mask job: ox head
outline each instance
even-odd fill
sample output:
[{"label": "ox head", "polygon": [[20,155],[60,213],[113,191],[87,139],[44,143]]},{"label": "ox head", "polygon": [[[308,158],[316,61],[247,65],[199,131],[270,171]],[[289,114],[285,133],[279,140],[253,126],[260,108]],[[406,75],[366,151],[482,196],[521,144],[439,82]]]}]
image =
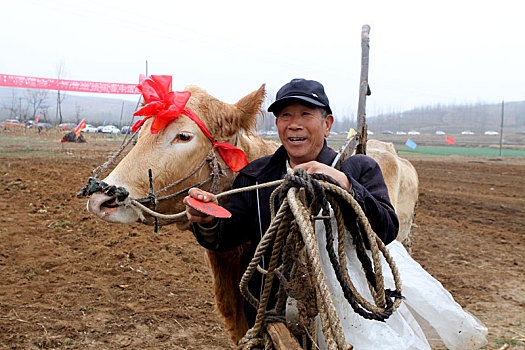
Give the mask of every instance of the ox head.
[{"label": "ox head", "polygon": [[[212,144],[196,123],[186,116],[182,115],[168,124],[165,128],[155,134],[150,132],[151,119],[145,122],[139,132],[137,143],[103,181],[108,184],[123,187],[132,199],[146,197],[149,191],[149,183],[148,169],[151,169],[154,191],[158,191],[175,182],[186,177],[199,166],[213,148]],[[257,115],[265,94],[264,84],[257,90],[241,99],[235,104],[229,104],[219,101],[200,88],[192,86],[185,88],[192,93],[186,106],[200,118],[216,141],[227,142],[235,145],[241,131],[249,131],[255,128]],[[91,195],[87,204],[89,212],[107,222],[128,224],[140,221],[138,213],[130,207],[118,204],[115,196],[98,192]],[[206,164],[185,180],[159,195],[161,197],[175,193],[208,179],[212,169]],[[182,201],[183,195],[159,201],[155,211],[165,214],[179,213],[185,209]],[[230,187],[235,174],[228,169],[218,153],[215,154],[223,168],[226,168],[226,176],[222,177],[219,190]],[[145,214],[148,225],[154,223],[153,218]],[[159,219],[159,224],[164,225],[173,222]],[[181,218],[180,223],[185,224],[187,218]],[[208,184],[204,189],[210,189]]]}]

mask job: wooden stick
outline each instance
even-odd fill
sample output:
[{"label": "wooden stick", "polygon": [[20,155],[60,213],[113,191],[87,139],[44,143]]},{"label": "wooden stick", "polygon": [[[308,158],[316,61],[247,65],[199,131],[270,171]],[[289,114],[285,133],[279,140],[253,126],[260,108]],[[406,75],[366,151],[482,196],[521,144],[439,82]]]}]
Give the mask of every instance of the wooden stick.
[{"label": "wooden stick", "polygon": [[288,350],[286,349],[295,350],[300,350],[302,349],[295,337],[291,334],[288,328],[281,322],[272,322],[267,325],[267,329],[268,333],[272,340],[275,349],[280,350]]},{"label": "wooden stick", "polygon": [[357,135],[348,138],[336,156],[331,166],[339,170],[346,159],[350,157],[354,152],[355,149],[356,154],[366,154],[367,128],[365,116],[366,112],[366,96],[371,94],[368,83],[369,51],[369,39],[370,25],[363,25],[362,29],[361,38],[362,53],[361,62],[361,73],[360,80],[359,99],[357,119]]},{"label": "wooden stick", "polygon": [[358,113],[357,118],[357,131],[359,139],[359,143],[357,146],[356,153],[361,154],[366,154],[367,129],[365,117],[366,111],[366,96],[370,95],[370,91],[368,81],[369,55],[369,41],[370,25],[363,25],[362,29],[361,38],[362,53],[361,64],[360,89],[359,92]]}]

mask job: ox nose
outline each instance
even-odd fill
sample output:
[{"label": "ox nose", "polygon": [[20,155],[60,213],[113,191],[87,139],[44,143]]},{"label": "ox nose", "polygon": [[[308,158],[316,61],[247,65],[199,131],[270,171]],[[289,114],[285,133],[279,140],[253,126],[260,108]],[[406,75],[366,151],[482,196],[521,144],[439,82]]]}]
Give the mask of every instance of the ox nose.
[{"label": "ox nose", "polygon": [[87,208],[89,212],[98,217],[105,220],[107,219],[106,217],[111,215],[117,210],[118,206],[115,205],[115,196],[109,196],[105,194],[99,192],[91,195],[87,203]]},{"label": "ox nose", "polygon": [[87,210],[95,216],[107,222],[129,224],[137,222],[139,219],[139,215],[131,208],[124,206],[116,205],[116,196],[110,196],[100,192],[96,193],[92,194],[87,203]]}]

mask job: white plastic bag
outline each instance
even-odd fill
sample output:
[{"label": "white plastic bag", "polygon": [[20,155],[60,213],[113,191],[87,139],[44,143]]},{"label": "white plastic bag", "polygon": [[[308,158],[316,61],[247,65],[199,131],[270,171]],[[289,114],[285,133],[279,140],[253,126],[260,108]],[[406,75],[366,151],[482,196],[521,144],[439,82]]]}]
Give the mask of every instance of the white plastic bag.
[{"label": "white plastic bag", "polygon": [[[400,242],[394,241],[387,246],[397,266],[402,282],[402,293],[405,298],[398,309],[384,322],[365,319],[356,314],[344,297],[342,289],[338,282],[326,251],[324,224],[318,221],[316,225],[316,237],[326,282],[331,293],[347,342],[353,345],[355,350],[402,349],[430,349],[429,343],[443,342],[448,349],[476,349],[486,344],[487,329],[482,323],[456,303],[448,291],[443,288],[442,284],[425,271],[416,261],[412,259]],[[347,231],[346,242],[347,265],[350,277],[357,291],[369,302],[373,302],[361,265],[358,259],[349,233]],[[384,258],[382,258],[383,274],[386,288],[395,290],[393,277]],[[318,347],[327,349],[322,333],[319,318],[317,324]],[[337,249],[337,240],[334,240],[334,249]]]}]

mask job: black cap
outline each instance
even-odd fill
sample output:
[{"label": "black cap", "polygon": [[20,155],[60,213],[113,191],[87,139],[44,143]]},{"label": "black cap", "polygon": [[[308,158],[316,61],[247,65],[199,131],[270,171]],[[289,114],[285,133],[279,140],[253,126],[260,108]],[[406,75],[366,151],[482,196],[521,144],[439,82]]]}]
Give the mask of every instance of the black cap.
[{"label": "black cap", "polygon": [[275,113],[280,111],[282,105],[286,102],[292,99],[299,99],[314,105],[325,109],[329,114],[333,114],[329,106],[329,101],[326,95],[322,84],[314,80],[294,79],[280,88],[276,95],[276,101],[269,106],[268,111]]}]

